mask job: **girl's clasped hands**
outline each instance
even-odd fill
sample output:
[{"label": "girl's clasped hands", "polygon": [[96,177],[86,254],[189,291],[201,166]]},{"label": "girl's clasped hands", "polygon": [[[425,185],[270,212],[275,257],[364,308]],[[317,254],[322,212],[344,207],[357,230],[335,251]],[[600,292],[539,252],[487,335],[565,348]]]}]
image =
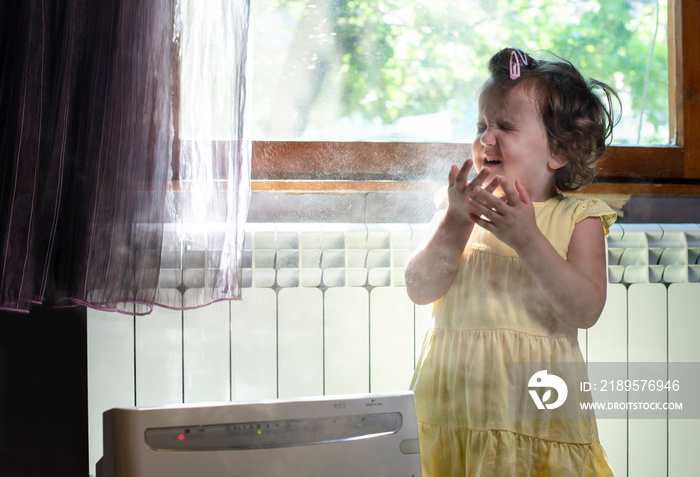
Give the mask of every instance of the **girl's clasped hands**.
[{"label": "girl's clasped hands", "polygon": [[467,177],[474,163],[469,158],[460,168],[453,164],[449,175],[447,215],[453,220],[468,226],[477,224],[494,234],[497,238],[517,251],[528,243],[539,231],[535,219],[534,209],[528,192],[517,177],[512,184],[503,176],[496,175],[489,179],[491,174],[488,168],[483,168],[470,182]]}]

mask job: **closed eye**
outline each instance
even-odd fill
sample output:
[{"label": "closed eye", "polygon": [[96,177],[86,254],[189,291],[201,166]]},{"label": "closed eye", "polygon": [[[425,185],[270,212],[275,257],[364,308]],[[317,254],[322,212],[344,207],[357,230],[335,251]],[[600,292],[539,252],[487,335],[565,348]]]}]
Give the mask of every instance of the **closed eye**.
[{"label": "closed eye", "polygon": [[514,126],[510,123],[506,122],[503,122],[498,124],[498,128],[503,131],[508,132],[514,131],[515,130]]},{"label": "closed eye", "polygon": [[488,127],[495,128],[502,131],[507,132],[511,132],[517,130],[511,123],[507,122],[501,122],[495,123],[489,126],[484,122],[477,122],[477,133],[481,134],[481,133],[485,132]]}]

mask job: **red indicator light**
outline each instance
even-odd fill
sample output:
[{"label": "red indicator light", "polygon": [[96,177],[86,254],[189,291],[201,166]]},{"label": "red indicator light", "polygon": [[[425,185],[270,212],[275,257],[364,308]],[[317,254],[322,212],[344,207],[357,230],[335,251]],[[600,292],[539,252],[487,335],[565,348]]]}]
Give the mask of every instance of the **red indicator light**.
[{"label": "red indicator light", "polygon": [[179,434],[178,436],[178,440],[183,441],[185,439],[185,435],[183,434]]}]

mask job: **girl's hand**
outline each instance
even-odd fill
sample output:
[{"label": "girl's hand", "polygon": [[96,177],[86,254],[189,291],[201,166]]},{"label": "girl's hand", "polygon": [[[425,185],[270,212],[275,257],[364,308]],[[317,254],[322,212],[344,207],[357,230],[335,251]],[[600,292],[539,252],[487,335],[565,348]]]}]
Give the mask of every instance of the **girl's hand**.
[{"label": "girl's hand", "polygon": [[[488,189],[476,188],[472,197],[467,197],[467,203],[470,209],[469,219],[493,233],[497,238],[517,251],[519,251],[534,239],[536,235],[541,233],[536,223],[533,204],[527,191],[517,177],[512,186],[503,176],[495,176]],[[496,186],[491,187],[494,183],[500,186],[504,193],[503,197],[497,197],[492,193]]]},{"label": "girl's hand", "polygon": [[469,159],[464,162],[461,168],[455,165],[452,166],[448,178],[448,203],[447,216],[452,220],[459,225],[471,225],[474,221],[470,215],[471,209],[466,199],[473,197],[476,190],[479,189],[488,193],[493,193],[497,185],[492,181],[483,189],[481,189],[489,174],[489,170],[485,168],[481,170],[475,178],[470,182],[468,182],[468,176],[473,164],[473,160]]},{"label": "girl's hand", "polygon": [[[468,183],[468,174],[473,164],[473,160],[466,160],[461,168],[452,165],[449,175],[448,200],[447,209],[443,208],[435,215],[432,225],[433,230],[426,237],[425,241],[410,255],[405,268],[406,291],[411,300],[422,305],[431,303],[444,296],[451,285],[461,264],[461,259],[475,223],[470,216],[471,209],[466,199],[473,197],[475,190],[482,187],[489,174],[489,170],[481,170],[474,180]],[[488,183],[483,189],[484,193],[492,193],[497,185]]]}]

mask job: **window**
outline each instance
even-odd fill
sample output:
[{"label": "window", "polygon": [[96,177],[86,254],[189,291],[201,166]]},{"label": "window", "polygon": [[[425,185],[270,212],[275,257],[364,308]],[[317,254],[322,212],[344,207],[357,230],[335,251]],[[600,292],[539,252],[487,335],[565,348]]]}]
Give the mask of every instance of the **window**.
[{"label": "window", "polygon": [[261,0],[252,3],[255,79],[253,90],[255,138],[276,140],[472,142],[475,125],[477,92],[486,75],[488,61],[492,54],[506,46],[516,46],[546,59],[548,50],[572,61],[584,74],[615,86],[623,101],[624,118],[615,131],[616,144],[669,144],[667,17],[667,0],[499,0],[381,0],[375,3],[364,0]]},{"label": "window", "polygon": [[[552,50],[571,60],[588,75],[614,84],[623,96],[626,122],[615,131],[616,144],[600,164],[599,183],[587,187],[586,192],[654,193],[681,194],[700,193],[700,126],[697,93],[700,70],[698,48],[700,33],[692,19],[700,16],[700,6],[691,0],[637,0],[593,1],[534,0],[515,2],[474,0],[471,4],[449,0],[387,0],[376,3],[359,0],[262,0],[251,3],[251,38],[255,68],[253,99],[253,190],[401,190],[433,187],[430,181],[443,181],[448,167],[468,157],[473,133],[475,93],[485,76],[485,62],[496,49],[506,45],[521,45],[529,51]],[[488,5],[488,12],[481,14],[469,4]],[[506,38],[490,45],[489,38]],[[599,32],[615,32],[607,39]],[[505,5],[521,6],[506,12]]]}]

